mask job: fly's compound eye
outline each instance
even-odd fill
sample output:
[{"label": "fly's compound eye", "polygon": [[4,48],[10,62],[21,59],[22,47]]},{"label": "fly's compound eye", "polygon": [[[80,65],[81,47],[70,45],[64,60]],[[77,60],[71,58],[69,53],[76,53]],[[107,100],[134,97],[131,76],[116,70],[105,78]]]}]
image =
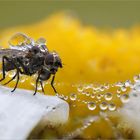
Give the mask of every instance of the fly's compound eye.
[{"label": "fly's compound eye", "polygon": [[54,58],[52,54],[48,54],[45,59],[45,64],[48,65],[53,65],[54,62]]},{"label": "fly's compound eye", "polygon": [[56,63],[55,61],[55,65],[61,68],[62,68],[62,63],[60,58],[59,57],[58,55],[56,58],[55,56]]},{"label": "fly's compound eye", "polygon": [[62,66],[61,62],[57,61],[55,62],[55,66],[62,68]]}]

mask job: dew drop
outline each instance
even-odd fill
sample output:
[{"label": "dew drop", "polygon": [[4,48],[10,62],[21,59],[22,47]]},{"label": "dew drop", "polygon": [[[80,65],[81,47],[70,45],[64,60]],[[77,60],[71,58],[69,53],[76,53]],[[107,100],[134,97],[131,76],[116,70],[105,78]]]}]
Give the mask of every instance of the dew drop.
[{"label": "dew drop", "polygon": [[97,94],[96,97],[98,100],[102,98],[101,94]]},{"label": "dew drop", "polygon": [[[42,90],[42,88],[40,84],[39,83],[37,89],[40,90]],[[44,88],[44,83],[43,86]]]},{"label": "dew drop", "polygon": [[8,74],[9,77],[12,78],[13,78],[13,76],[17,73],[14,71],[9,71]]},{"label": "dew drop", "polygon": [[93,92],[91,95],[91,98],[95,98],[95,94]]},{"label": "dew drop", "polygon": [[108,109],[111,111],[114,111],[116,109],[116,105],[113,103],[112,103],[108,105]]},{"label": "dew drop", "polygon": [[84,87],[80,86],[76,89],[80,92],[83,92],[83,88]]},{"label": "dew drop", "polygon": [[100,91],[104,91],[105,89],[104,85],[103,87],[102,85],[100,88]]},{"label": "dew drop", "polygon": [[14,35],[13,35],[9,41],[9,45],[12,47],[16,47],[14,48],[19,47],[20,49],[21,46],[25,46],[31,44],[31,39],[29,37],[22,33],[18,33]]},{"label": "dew drop", "polygon": [[70,100],[75,101],[77,99],[77,95],[75,93],[71,93],[70,96]]},{"label": "dew drop", "polygon": [[112,98],[112,94],[110,93],[106,93],[104,97],[106,99],[104,100],[110,101]]},{"label": "dew drop", "polygon": [[119,93],[117,93],[117,97],[120,98],[121,94]]},{"label": "dew drop", "polygon": [[124,83],[125,85],[125,87],[129,87],[131,85],[131,81],[129,80],[128,80]]},{"label": "dew drop", "polygon": [[83,95],[87,94],[85,93],[87,92],[82,92]]},{"label": "dew drop", "polygon": [[86,94],[85,92],[86,96],[90,96],[90,92],[86,92]]},{"label": "dew drop", "polygon": [[125,85],[124,84],[121,88],[121,89],[124,93],[127,89]]},{"label": "dew drop", "polygon": [[115,86],[120,87],[124,86],[123,85],[123,83],[121,82],[117,82],[115,85]]},{"label": "dew drop", "polygon": [[117,89],[117,93],[121,93],[121,89],[119,89],[121,88]]},{"label": "dew drop", "polygon": [[135,82],[138,82],[140,80],[140,76],[139,75],[135,75],[133,78]]},{"label": "dew drop", "polygon": [[107,83],[104,84],[105,89],[109,89],[109,84]]},{"label": "dew drop", "polygon": [[21,83],[25,82],[26,79],[25,76],[20,76],[20,81]]},{"label": "dew drop", "polygon": [[99,105],[101,110],[106,110],[108,106],[109,105],[105,102],[103,102]]},{"label": "dew drop", "polygon": [[68,100],[68,96],[64,96],[64,100]]},{"label": "dew drop", "polygon": [[127,94],[123,94],[123,96],[122,94],[120,98],[123,103],[127,103],[129,100],[129,95]]},{"label": "dew drop", "polygon": [[88,102],[88,109],[91,110],[95,110],[96,108],[96,104],[93,102]]},{"label": "dew drop", "polygon": [[40,38],[35,42],[39,45],[46,45],[46,39],[41,37],[42,38]]}]

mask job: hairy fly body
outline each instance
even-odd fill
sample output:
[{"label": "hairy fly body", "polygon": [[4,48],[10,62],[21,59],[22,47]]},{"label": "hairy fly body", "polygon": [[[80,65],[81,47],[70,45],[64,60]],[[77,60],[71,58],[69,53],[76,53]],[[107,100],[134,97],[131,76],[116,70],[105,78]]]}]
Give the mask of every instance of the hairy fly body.
[{"label": "hairy fly body", "polygon": [[39,75],[37,76],[35,90],[34,95],[35,95],[37,91],[38,83],[40,83],[43,93],[44,91],[44,90],[42,82],[48,80],[51,76],[52,74],[52,78],[51,85],[55,93],[57,93],[57,92],[53,84],[54,83],[55,75],[58,69],[58,68],[62,68],[62,64],[61,60],[59,56],[56,52],[49,52],[49,50],[47,48],[45,39],[41,38],[36,41],[36,42],[32,39],[23,34],[19,33],[13,36],[9,42],[10,48],[11,49],[1,49],[0,52],[0,56],[2,60],[2,74],[3,72],[2,78],[0,81],[2,81],[5,79],[7,71],[16,70],[16,74],[7,82],[3,85],[5,85],[9,83],[16,78],[17,78],[17,80],[14,89],[10,92],[14,92],[17,87],[18,83],[20,79],[20,74],[31,76],[35,74]]}]

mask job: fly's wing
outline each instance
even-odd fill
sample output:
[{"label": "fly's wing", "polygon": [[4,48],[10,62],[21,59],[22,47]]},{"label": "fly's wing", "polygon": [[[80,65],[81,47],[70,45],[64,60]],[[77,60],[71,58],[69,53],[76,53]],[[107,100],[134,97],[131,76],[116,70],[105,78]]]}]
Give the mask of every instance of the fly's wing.
[{"label": "fly's wing", "polygon": [[1,60],[3,56],[12,57],[13,56],[18,57],[23,56],[23,57],[27,55],[28,53],[28,51],[25,51],[13,49],[0,49],[0,60]]}]

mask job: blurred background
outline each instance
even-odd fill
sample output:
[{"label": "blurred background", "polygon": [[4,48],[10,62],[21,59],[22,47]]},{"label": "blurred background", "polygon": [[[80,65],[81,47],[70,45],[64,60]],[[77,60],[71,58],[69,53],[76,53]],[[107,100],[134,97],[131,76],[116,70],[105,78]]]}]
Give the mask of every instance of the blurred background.
[{"label": "blurred background", "polygon": [[112,28],[110,27],[123,27],[127,28],[133,26],[131,25],[137,24],[140,22],[140,18],[139,14],[140,10],[140,1],[138,0],[121,0],[117,1],[111,0],[81,0],[83,1],[75,0],[51,0],[34,0],[36,1],[31,0],[27,1],[28,0],[18,0],[20,1],[14,0],[8,0],[4,1],[0,0],[0,17],[1,21],[0,24],[0,28],[4,28],[13,26],[27,24],[36,22],[41,20],[47,17],[51,14],[55,13],[59,11],[69,11],[71,12],[79,18],[84,24],[93,25],[103,28],[106,27]]}]

